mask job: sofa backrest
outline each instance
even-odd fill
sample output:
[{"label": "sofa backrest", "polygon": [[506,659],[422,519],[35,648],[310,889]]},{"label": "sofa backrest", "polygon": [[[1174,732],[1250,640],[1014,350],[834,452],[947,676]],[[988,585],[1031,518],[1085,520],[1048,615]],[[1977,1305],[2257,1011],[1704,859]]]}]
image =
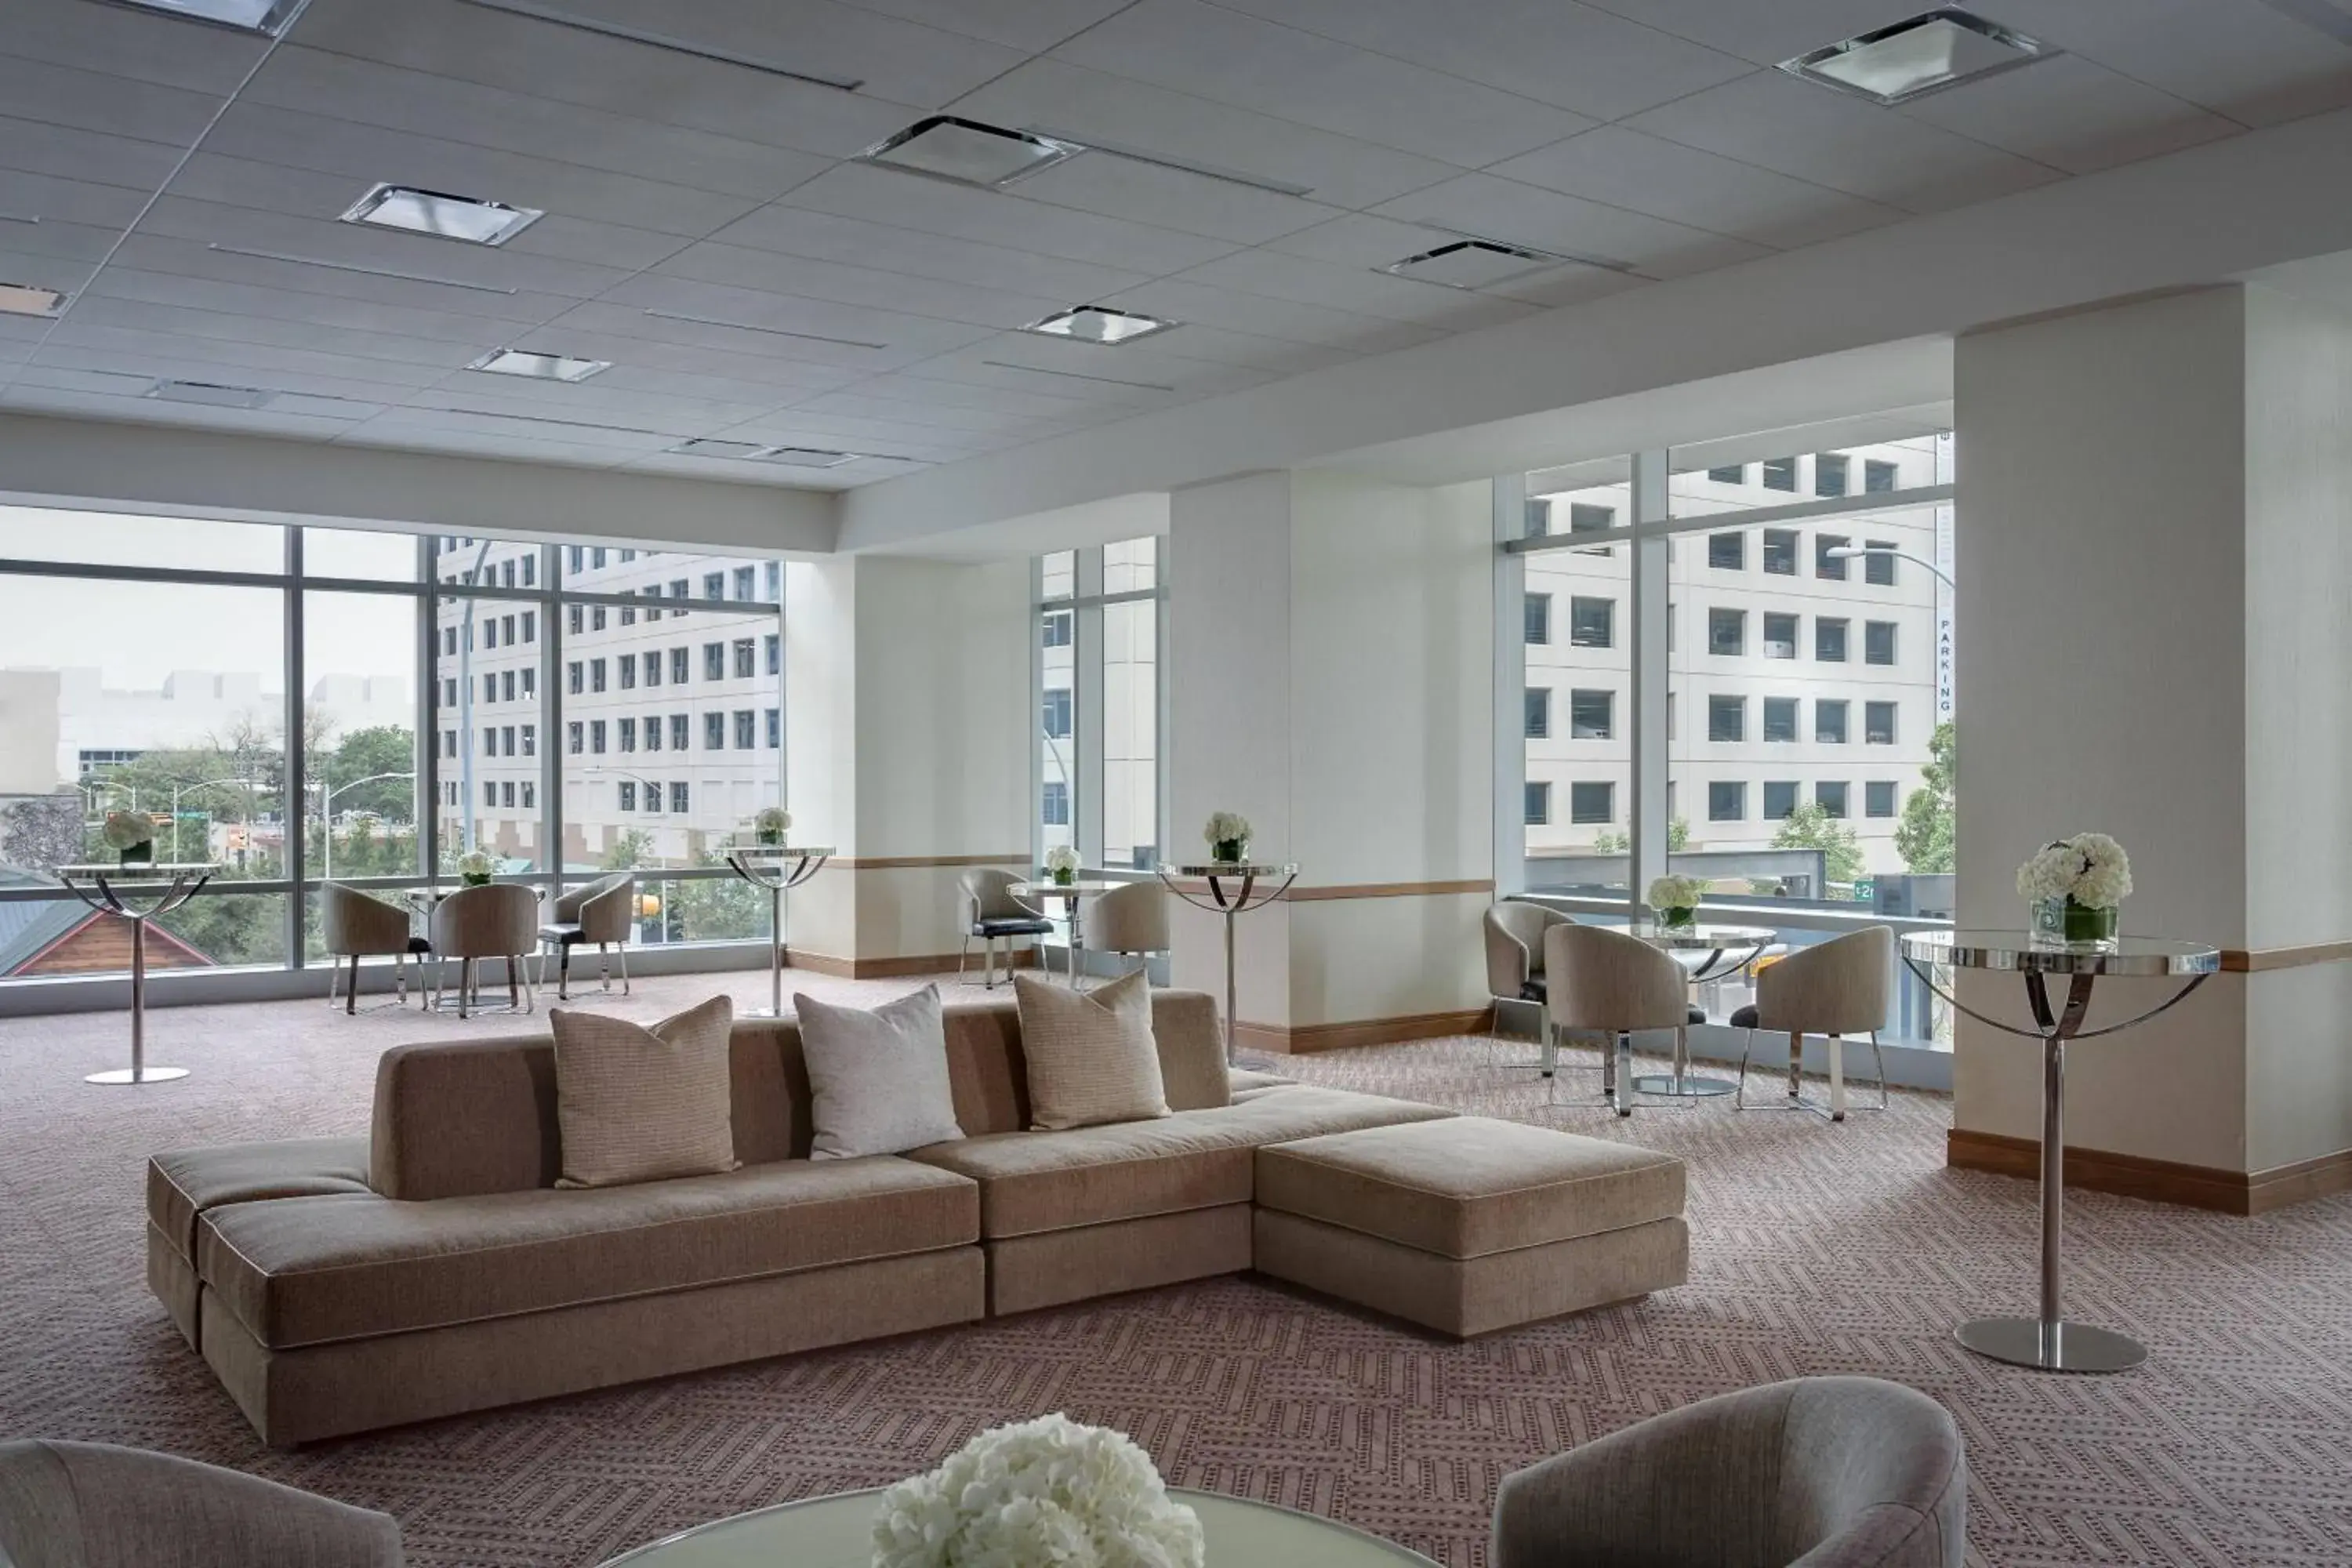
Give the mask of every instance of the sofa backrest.
[{"label": "sofa backrest", "polygon": [[[400,1199],[427,1199],[554,1186],[562,1166],[552,1038],[538,1036],[454,1039],[394,1047],[379,1061],[372,1126],[371,1184],[382,1195]],[[731,1032],[731,1110],[736,1157],[747,1164],[808,1157],[813,1136],[811,1094],[796,1024],[790,1020],[744,1019]],[[957,1119],[968,1137],[1025,1129],[1030,1116],[1016,1007],[1011,997],[950,1002],[943,1011]],[[1224,1105],[1229,1097],[1222,1041],[1212,998],[1197,992],[1161,991],[1153,994],[1154,1025],[1169,1105],[1178,1110]]]}]

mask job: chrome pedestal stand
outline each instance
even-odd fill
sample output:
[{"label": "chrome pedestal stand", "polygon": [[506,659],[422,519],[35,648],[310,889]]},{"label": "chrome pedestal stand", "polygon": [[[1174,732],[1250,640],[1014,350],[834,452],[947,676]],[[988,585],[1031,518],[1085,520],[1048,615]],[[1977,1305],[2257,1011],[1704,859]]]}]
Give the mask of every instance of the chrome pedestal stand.
[{"label": "chrome pedestal stand", "polygon": [[739,877],[769,891],[772,910],[772,1003],[767,1009],[754,1009],[745,1016],[780,1017],[785,1015],[782,1005],[782,979],[784,953],[784,894],[806,882],[821,869],[835,852],[832,847],[806,847],[769,845],[730,847],[725,853],[727,863]]},{"label": "chrome pedestal stand", "polygon": [[[131,929],[131,1066],[88,1075],[84,1081],[110,1087],[175,1080],[188,1076],[189,1068],[147,1065],[144,1048],[146,984],[145,939],[149,922],[178,909],[204,887],[219,868],[214,863],[127,863],[64,866],[58,868],[58,879],[92,910],[128,921]],[[154,903],[143,910],[128,907],[124,898],[153,898]]]},{"label": "chrome pedestal stand", "polygon": [[[1239,915],[1280,899],[1299,874],[1297,863],[1213,862],[1171,868],[1163,865],[1159,869],[1161,879],[1174,895],[1195,907],[1223,914],[1225,985],[1224,1034],[1228,1066],[1236,1065],[1236,978],[1234,923]],[[1179,879],[1206,882],[1208,899],[1204,900],[1181,884]]]}]

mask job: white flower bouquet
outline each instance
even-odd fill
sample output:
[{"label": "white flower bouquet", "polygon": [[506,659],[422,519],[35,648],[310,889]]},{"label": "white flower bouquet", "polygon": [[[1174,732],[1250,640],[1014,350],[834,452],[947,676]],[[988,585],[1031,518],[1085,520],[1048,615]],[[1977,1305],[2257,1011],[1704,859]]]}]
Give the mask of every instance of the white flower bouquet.
[{"label": "white flower bouquet", "polygon": [[762,845],[782,845],[793,821],[789,812],[780,807],[768,807],[758,812],[752,821],[756,841]]},{"label": "white flower bouquet", "polygon": [[106,844],[119,852],[125,859],[143,859],[151,858],[155,828],[152,817],[143,813],[118,810],[108,813],[103,822],[102,836]]},{"label": "white flower bouquet", "polygon": [[1705,879],[1667,875],[1655,879],[1647,889],[1646,901],[1665,924],[1676,926],[1689,924],[1695,917],[1696,908],[1710,888]]},{"label": "white flower bouquet", "polygon": [[2029,902],[2033,933],[2040,940],[2074,943],[2109,942],[2115,937],[2121,901],[2134,890],[2128,858],[2119,842],[2105,834],[2084,833],[2045,845],[2017,869],[2017,892]]},{"label": "white flower bouquet", "polygon": [[1213,858],[1215,861],[1239,863],[1246,860],[1253,830],[1246,818],[1236,813],[1220,810],[1212,814],[1203,828],[1203,839],[1212,847]]},{"label": "white flower bouquet", "polygon": [[1045,856],[1045,867],[1055,883],[1066,885],[1074,881],[1081,862],[1077,853],[1071,846],[1056,846]]},{"label": "white flower bouquet", "polygon": [[486,852],[478,849],[464,854],[457,863],[457,868],[463,882],[468,886],[487,885],[490,880],[497,868],[497,861]]},{"label": "white flower bouquet", "polygon": [[1149,1456],[1129,1437],[1114,1430],[1076,1423],[1057,1414],[983,1432],[934,1469],[886,1489],[872,1526],[873,1568],[1202,1568],[1206,1554],[1202,1531],[1193,1510],[1171,1499]]}]

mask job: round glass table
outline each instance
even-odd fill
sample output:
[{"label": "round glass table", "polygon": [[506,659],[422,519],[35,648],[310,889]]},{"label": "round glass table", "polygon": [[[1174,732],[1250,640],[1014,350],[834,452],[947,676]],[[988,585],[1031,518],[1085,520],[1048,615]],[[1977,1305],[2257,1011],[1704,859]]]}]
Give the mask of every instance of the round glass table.
[{"label": "round glass table", "polygon": [[[1978,1319],[1961,1324],[1956,1334],[1962,1345],[1988,1358],[2043,1370],[2116,1373],[2138,1365],[2146,1359],[2146,1348],[2122,1333],[2064,1319],[2063,1314],[2063,1104],[2065,1047],[2070,1040],[2094,1038],[2129,1029],[2180,1003],[2221,966],[2218,950],[2201,943],[2123,935],[2105,942],[2044,945],[2025,931],[1939,931],[1908,933],[1899,939],[1902,957],[1937,995],[1978,1024],[2043,1044],[2043,1118],[2041,1166],[2041,1274],[2039,1316]],[[1935,980],[1937,968],[2012,973],[2021,976],[2035,1027],[2024,1029],[1976,1011]],[[2145,1011],[2097,1028],[2083,1028],[2095,981],[2103,977],[2179,982],[2171,994]],[[2063,1006],[2053,1012],[2047,986],[2051,976],[2069,978]]]},{"label": "round glass table", "polygon": [[[871,1525],[882,1488],[783,1504],[717,1521],[627,1552],[609,1561],[607,1568],[866,1568],[871,1561]],[[1206,1562],[1217,1565],[1276,1565],[1280,1568],[1434,1568],[1432,1559],[1338,1521],[1263,1502],[1173,1487],[1169,1494],[1196,1510],[1206,1537]]]},{"label": "round glass table", "polygon": [[[1629,935],[1676,957],[1694,986],[1738,973],[1751,966],[1778,937],[1772,928],[1707,923],[1672,927],[1651,920],[1632,921],[1624,929]],[[1675,1099],[1711,1098],[1732,1094],[1737,1087],[1732,1081],[1689,1073],[1686,1036],[1678,1032],[1673,1073],[1634,1077],[1631,1081],[1636,1092]]]},{"label": "round glass table", "polygon": [[783,1016],[782,993],[785,952],[784,900],[786,894],[812,879],[835,853],[835,847],[755,844],[729,846],[724,851],[725,862],[737,877],[769,892],[771,907],[771,1005],[767,1009],[750,1009],[740,1016],[773,1018]]},{"label": "round glass table", "polygon": [[1171,893],[1192,906],[1220,914],[1223,920],[1225,992],[1223,1031],[1228,1065],[1238,1066],[1235,947],[1235,921],[1238,916],[1281,900],[1296,880],[1300,868],[1297,863],[1255,862],[1244,860],[1159,866],[1159,876]]},{"label": "round glass table", "polygon": [[1079,989],[1084,939],[1082,900],[1111,892],[1125,883],[1111,880],[1077,879],[1068,882],[1056,882],[1049,875],[1046,879],[1012,883],[1005,889],[1009,897],[1028,906],[1044,900],[1058,900],[1063,903],[1069,933],[1067,953],[1068,984],[1073,990]]}]

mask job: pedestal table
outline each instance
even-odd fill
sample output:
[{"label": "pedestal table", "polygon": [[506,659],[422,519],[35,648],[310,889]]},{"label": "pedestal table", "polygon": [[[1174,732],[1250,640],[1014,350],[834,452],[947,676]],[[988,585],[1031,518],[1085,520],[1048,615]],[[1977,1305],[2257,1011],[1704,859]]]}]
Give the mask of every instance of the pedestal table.
[{"label": "pedestal table", "polygon": [[[1684,966],[1690,984],[1696,985],[1738,973],[1753,964],[1778,936],[1771,928],[1716,924],[1668,925],[1653,921],[1634,921],[1624,928],[1627,933],[1651,946],[1675,954]],[[1672,1074],[1645,1075],[1631,1079],[1636,1092],[1678,1099],[1713,1098],[1732,1093],[1737,1086],[1728,1080],[1690,1074],[1683,1036],[1677,1035],[1677,1052]],[[1684,962],[1682,954],[1705,954],[1693,962]]]},{"label": "pedestal table", "polygon": [[[131,927],[131,1064],[127,1069],[110,1069],[86,1076],[86,1082],[112,1086],[174,1080],[189,1076],[186,1068],[147,1066],[144,1054],[145,941],[149,922],[183,906],[220,869],[216,862],[72,864],[58,868],[58,879],[93,910],[123,918]],[[126,903],[124,899],[153,900],[144,910]]]},{"label": "pedestal table", "polygon": [[726,861],[737,876],[770,891],[772,916],[772,1003],[769,1009],[754,1009],[745,1016],[782,1017],[782,977],[784,955],[784,895],[814,877],[835,852],[832,847],[791,847],[780,845],[733,846],[725,851]]},{"label": "pedestal table", "polygon": [[1076,879],[1066,883],[1046,879],[1012,883],[1005,890],[1010,897],[1024,903],[1053,898],[1063,901],[1070,934],[1067,959],[1067,981],[1073,990],[1078,989],[1083,946],[1082,900],[1109,892],[1125,884],[1103,879]]},{"label": "pedestal table", "polygon": [[[1192,906],[1223,914],[1225,987],[1224,1031],[1228,1065],[1237,1064],[1234,921],[1241,914],[1279,900],[1296,879],[1299,868],[1296,863],[1274,864],[1232,861],[1159,868],[1160,878],[1173,894]],[[1208,897],[1205,901],[1183,885],[1205,882]]]}]

